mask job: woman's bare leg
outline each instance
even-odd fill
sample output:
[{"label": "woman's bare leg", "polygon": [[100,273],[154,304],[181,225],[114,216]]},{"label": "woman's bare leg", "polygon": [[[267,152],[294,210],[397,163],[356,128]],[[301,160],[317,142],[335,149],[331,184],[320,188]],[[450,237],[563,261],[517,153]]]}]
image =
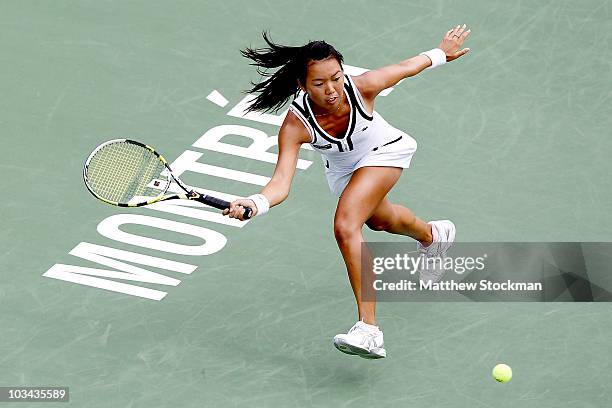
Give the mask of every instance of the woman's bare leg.
[{"label": "woman's bare leg", "polygon": [[[359,319],[369,324],[376,325],[375,313],[376,301],[372,299],[363,300],[361,266],[361,248],[363,240],[362,229],[366,221],[370,219],[385,197],[401,176],[402,169],[390,167],[363,167],[354,172],[338,203],[334,220],[334,234],[346,265],[349,278],[357,304]],[[372,273],[364,275],[368,278]]]},{"label": "woman's bare leg", "polygon": [[409,236],[419,241],[426,246],[432,243],[432,233],[431,226],[419,218],[409,209],[400,205],[392,204],[388,198],[384,198],[372,215],[366,222],[367,226],[371,229],[377,231],[385,231],[390,233]]}]

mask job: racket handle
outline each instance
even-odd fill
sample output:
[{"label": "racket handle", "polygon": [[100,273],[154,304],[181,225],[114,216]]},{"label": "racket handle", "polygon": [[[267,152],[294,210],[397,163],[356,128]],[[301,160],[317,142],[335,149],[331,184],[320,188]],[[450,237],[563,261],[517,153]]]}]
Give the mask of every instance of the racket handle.
[{"label": "racket handle", "polygon": [[[199,195],[194,198],[195,200],[218,209],[223,210],[230,208],[230,202],[217,198],[206,195]],[[251,208],[245,207],[244,216],[242,217],[246,220],[251,218],[252,214]]]}]

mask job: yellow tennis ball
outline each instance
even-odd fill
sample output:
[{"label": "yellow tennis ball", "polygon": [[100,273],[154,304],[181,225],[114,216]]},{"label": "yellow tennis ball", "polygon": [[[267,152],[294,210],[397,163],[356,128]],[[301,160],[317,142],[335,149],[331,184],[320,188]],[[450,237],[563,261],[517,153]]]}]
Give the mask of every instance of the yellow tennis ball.
[{"label": "yellow tennis ball", "polygon": [[497,364],[493,369],[492,374],[494,379],[499,382],[505,383],[511,380],[512,376],[512,368],[505,364]]}]

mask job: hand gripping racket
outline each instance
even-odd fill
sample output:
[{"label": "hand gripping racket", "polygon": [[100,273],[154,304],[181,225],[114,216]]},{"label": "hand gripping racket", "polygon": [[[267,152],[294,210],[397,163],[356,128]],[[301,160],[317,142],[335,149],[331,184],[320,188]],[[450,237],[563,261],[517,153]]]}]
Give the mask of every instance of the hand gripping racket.
[{"label": "hand gripping racket", "polygon": [[[95,148],[86,160],[83,171],[83,175],[86,187],[95,197],[108,204],[124,207],[137,207],[173,199],[190,199],[223,210],[230,207],[230,203],[218,198],[196,192],[185,184],[176,176],[172,172],[166,160],[154,148],[136,141],[125,139],[118,139],[105,142]],[[168,194],[168,190],[173,180],[185,193],[179,194]],[[250,218],[252,214],[251,208],[245,208],[244,219]]]}]

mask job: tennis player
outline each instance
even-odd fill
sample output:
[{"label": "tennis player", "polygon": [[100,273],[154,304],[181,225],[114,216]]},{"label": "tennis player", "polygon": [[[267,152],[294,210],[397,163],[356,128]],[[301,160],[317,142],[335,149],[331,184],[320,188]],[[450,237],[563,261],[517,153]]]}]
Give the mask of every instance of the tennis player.
[{"label": "tennis player", "polygon": [[425,222],[404,206],[390,202],[387,195],[399,179],[403,169],[409,168],[411,160],[417,149],[417,143],[412,137],[390,125],[374,109],[375,99],[380,92],[405,78],[417,75],[425,69],[437,67],[465,55],[470,49],[461,47],[470,33],[465,24],[456,26],[446,33],[438,47],[397,63],[351,77],[343,73],[343,57],[334,47],[323,41],[315,41],[296,47],[276,44],[264,33],[267,48],[257,49],[248,48],[242,52],[266,79],[253,87],[250,92],[257,95],[249,107],[248,111],[278,111],[289,99],[294,98],[279,133],[279,155],[272,178],[259,194],[235,200],[224,214],[241,220],[245,207],[251,208],[254,216],[261,216],[288,197],[301,144],[308,143],[321,154],[330,191],[338,198],[334,221],[334,234],[345,263],[357,305],[358,320],[348,332],[334,337],[334,347],[345,353],[373,359],[386,357],[382,332],[377,325],[375,314],[376,300],[363,300],[361,266],[362,229],[364,224],[373,230],[409,236],[416,240],[419,252],[424,258],[443,256],[454,240],[456,226],[449,220]]}]

